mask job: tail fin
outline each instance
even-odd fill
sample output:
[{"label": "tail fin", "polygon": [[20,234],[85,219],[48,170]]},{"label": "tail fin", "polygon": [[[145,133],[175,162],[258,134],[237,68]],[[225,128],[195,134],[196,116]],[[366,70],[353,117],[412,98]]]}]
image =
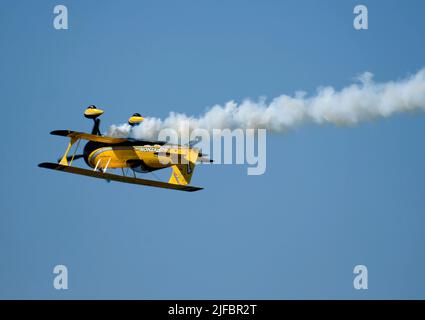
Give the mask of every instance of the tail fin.
[{"label": "tail fin", "polygon": [[188,149],[188,152],[185,157],[186,163],[176,164],[172,165],[172,173],[168,183],[172,184],[185,185],[189,184],[194,171],[199,153],[196,149]]}]

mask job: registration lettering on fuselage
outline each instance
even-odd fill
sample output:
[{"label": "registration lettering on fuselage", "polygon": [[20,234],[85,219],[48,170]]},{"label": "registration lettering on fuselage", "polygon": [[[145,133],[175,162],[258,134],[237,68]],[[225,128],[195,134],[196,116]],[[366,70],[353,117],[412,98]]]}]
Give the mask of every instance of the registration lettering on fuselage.
[{"label": "registration lettering on fuselage", "polygon": [[169,148],[157,146],[135,146],[134,149],[135,149],[142,152],[166,152]]}]

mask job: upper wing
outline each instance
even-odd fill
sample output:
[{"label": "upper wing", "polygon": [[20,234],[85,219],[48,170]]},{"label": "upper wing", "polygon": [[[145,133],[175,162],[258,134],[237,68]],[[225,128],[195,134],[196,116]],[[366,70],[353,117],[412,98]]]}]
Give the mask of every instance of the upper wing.
[{"label": "upper wing", "polygon": [[121,138],[102,136],[68,130],[55,130],[50,133],[53,135],[55,135],[67,137],[79,139],[83,139],[91,141],[102,142],[100,143],[116,144],[126,142],[135,142],[149,144],[154,144],[163,145],[167,142],[162,141],[144,140],[140,140],[129,138]]}]

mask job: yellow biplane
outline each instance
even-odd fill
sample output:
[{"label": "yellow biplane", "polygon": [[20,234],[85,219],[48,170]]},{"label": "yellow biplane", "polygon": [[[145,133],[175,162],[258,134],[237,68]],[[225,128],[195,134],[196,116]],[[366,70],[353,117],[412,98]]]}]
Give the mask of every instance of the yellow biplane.
[{"label": "yellow biplane", "polygon": [[[102,136],[99,129],[100,123],[99,116],[103,114],[102,110],[90,105],[83,113],[86,118],[93,119],[94,123],[91,134],[67,130],[56,130],[51,132],[52,135],[68,137],[70,141],[64,155],[55,163],[45,162],[38,165],[39,167],[104,179],[108,181],[115,181],[191,192],[203,189],[189,185],[195,166],[197,162],[213,162],[203,156],[201,150],[193,147],[199,140],[190,142],[186,145],[180,145],[170,144],[164,141],[141,140],[130,138],[122,138]],[[170,167],[172,168],[171,176],[167,182],[137,178],[136,173],[147,173]],[[127,122],[132,126],[139,125],[144,119],[140,114],[136,113]],[[86,169],[72,166],[73,161],[84,158],[86,164],[93,169]],[[81,140],[87,140],[81,155],[77,153]],[[121,174],[106,173],[107,169],[121,169]],[[74,145],[75,147],[73,153],[69,154]]]}]

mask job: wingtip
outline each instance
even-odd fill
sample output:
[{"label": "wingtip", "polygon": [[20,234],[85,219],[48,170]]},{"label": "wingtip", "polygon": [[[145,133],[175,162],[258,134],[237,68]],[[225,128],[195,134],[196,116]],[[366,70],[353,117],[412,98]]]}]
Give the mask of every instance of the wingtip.
[{"label": "wingtip", "polygon": [[66,136],[72,132],[71,130],[54,130],[50,132],[51,135],[64,136]]},{"label": "wingtip", "polygon": [[46,168],[50,166],[47,165],[50,163],[44,162],[41,163],[40,164],[39,162],[38,167],[42,168]]},{"label": "wingtip", "polygon": [[43,168],[52,169],[57,167],[59,165],[54,163],[48,162],[41,162],[43,163],[39,163],[38,166],[38,167]]},{"label": "wingtip", "polygon": [[205,189],[202,187],[189,186],[187,187],[189,188],[184,191],[194,192],[199,191]]}]

